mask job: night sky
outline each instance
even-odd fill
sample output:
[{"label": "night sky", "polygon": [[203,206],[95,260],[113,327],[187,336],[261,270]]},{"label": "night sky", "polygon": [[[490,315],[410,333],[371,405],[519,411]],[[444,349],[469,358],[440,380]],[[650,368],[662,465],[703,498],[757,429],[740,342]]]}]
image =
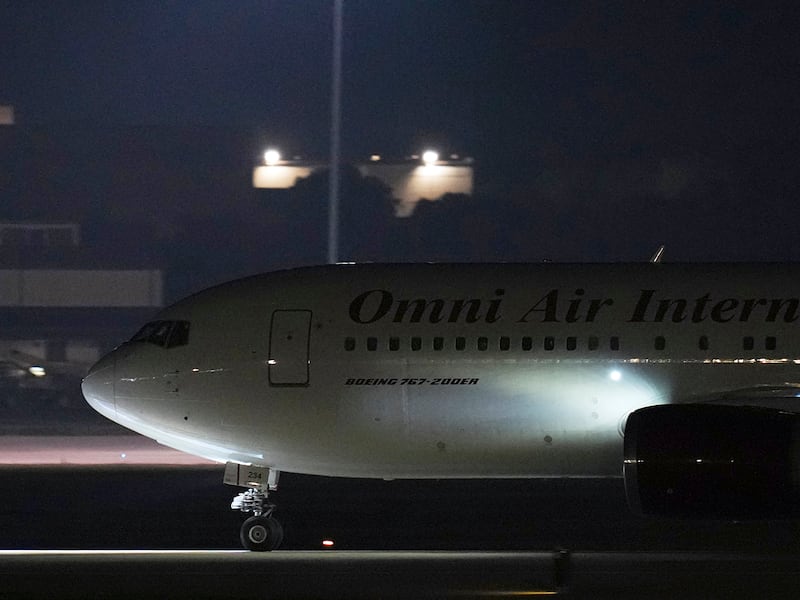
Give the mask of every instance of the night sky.
[{"label": "night sky", "polygon": [[[661,242],[668,246],[665,260],[800,260],[797,231],[800,145],[797,95],[800,21],[788,5],[723,2],[605,2],[344,0],[343,154],[354,159],[376,152],[397,157],[420,151],[425,144],[475,158],[476,189],[473,198],[445,202],[403,227],[418,239],[414,251],[401,256],[375,248],[363,257],[381,260],[645,260]],[[177,181],[151,183],[149,188],[171,192],[133,198],[102,188],[70,179],[71,187],[92,189],[93,200],[62,195],[50,210],[44,200],[27,201],[39,211],[18,209],[19,218],[70,217],[97,221],[99,213],[121,222],[135,218],[128,205],[143,213],[160,211],[196,219],[220,205],[220,196],[243,195],[257,154],[270,142],[293,154],[325,158],[328,149],[332,2],[320,0],[121,2],[0,0],[0,103],[15,105],[18,129],[81,131],[86,147],[119,146],[126,133],[138,140],[144,127],[168,160],[178,160],[183,142],[197,168],[183,167],[182,180],[202,180],[215,160],[244,182],[234,193],[218,182],[192,192],[197,204],[181,200]],[[325,260],[290,252],[282,259],[248,263],[245,271]],[[253,199],[223,205],[243,220],[252,219]],[[293,219],[272,210],[263,220],[274,228]],[[475,230],[489,229],[494,237],[475,245]],[[191,246],[192,240],[171,232],[165,238]],[[442,239],[441,225],[458,222]],[[146,181],[149,169],[143,168],[137,177]],[[88,152],[84,163],[100,160]]]}]

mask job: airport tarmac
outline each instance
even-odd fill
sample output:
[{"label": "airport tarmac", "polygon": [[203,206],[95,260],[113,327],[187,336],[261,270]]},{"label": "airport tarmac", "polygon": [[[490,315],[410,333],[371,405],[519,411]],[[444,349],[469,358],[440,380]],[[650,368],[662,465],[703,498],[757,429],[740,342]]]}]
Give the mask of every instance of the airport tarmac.
[{"label": "airport tarmac", "polygon": [[[0,467],[0,549],[0,598],[12,597],[341,598],[515,597],[557,593],[565,597],[608,598],[796,598],[800,589],[800,526],[787,521],[735,523],[636,518],[627,509],[621,480],[521,480],[401,481],[354,480],[282,474],[280,490],[273,495],[287,532],[282,550],[268,555],[239,552],[238,530],[243,517],[228,508],[237,488],[222,485],[222,465],[169,463],[167,449],[140,446],[141,451],[115,456],[121,447],[134,448],[132,440],[83,440],[67,438],[28,443],[57,451],[49,465],[9,464]],[[60,452],[86,460],[98,447],[110,462],[97,465],[56,462]],[[335,541],[334,550],[321,550],[324,538]],[[133,551],[128,548],[159,549],[168,552]],[[568,548],[569,559],[553,550]]]},{"label": "airport tarmac", "polygon": [[127,551],[63,552],[0,551],[0,589],[4,598],[187,598],[376,599],[555,597],[603,599],[620,598],[676,599],[797,598],[800,556],[769,557],[700,553],[569,553],[447,552],[294,552],[250,553],[239,551],[185,551],[175,552]]},{"label": "airport tarmac", "polygon": [[60,435],[40,436],[0,435],[0,465],[183,465],[211,465],[213,462],[166,447],[149,438],[133,435],[91,436]]},{"label": "airport tarmac", "polygon": [[[316,477],[285,473],[273,498],[286,530],[283,550],[316,550],[327,537],[341,550],[405,550],[548,551],[560,547],[586,551],[734,552],[800,554],[800,525],[786,521],[737,523],[637,518],[627,509],[621,480],[404,480],[389,481]],[[15,465],[0,467],[0,549],[111,549],[134,548],[165,549],[239,549],[238,531],[244,516],[229,509],[231,500],[241,489],[222,484],[222,465],[173,466],[124,464],[120,465]]]}]

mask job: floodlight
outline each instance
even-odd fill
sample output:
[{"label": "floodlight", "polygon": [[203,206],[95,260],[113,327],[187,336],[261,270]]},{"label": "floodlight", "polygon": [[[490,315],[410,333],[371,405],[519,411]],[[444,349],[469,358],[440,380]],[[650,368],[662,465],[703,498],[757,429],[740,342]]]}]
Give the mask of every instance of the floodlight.
[{"label": "floodlight", "polygon": [[268,149],[264,154],[264,160],[266,164],[270,166],[275,165],[279,162],[281,158],[280,154],[277,150],[273,149]]},{"label": "floodlight", "polygon": [[438,153],[432,150],[428,150],[423,153],[422,158],[423,163],[427,166],[434,165],[439,159]]}]

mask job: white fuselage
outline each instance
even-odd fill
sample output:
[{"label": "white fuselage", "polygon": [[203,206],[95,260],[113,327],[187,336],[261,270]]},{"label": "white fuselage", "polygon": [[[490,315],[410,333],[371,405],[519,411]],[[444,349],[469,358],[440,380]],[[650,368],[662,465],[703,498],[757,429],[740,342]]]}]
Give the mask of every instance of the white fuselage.
[{"label": "white fuselage", "polygon": [[625,416],[639,408],[661,403],[696,402],[770,403],[795,411],[795,389],[800,384],[799,269],[785,265],[679,265],[657,264],[585,265],[344,265],[298,269],[248,278],[207,290],[167,308],[153,320],[186,324],[186,339],[172,346],[143,339],[123,344],[93,368],[83,385],[88,402],[102,414],[166,445],[221,462],[234,461],[298,473],[379,478],[511,477],[620,477]]}]

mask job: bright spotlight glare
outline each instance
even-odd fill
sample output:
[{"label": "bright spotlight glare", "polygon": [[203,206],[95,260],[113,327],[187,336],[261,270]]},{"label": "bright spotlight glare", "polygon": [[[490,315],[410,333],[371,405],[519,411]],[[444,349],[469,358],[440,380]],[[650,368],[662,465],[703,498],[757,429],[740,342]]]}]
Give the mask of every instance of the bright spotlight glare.
[{"label": "bright spotlight glare", "polygon": [[273,149],[268,149],[264,154],[264,160],[266,164],[271,166],[277,164],[280,160],[280,154],[277,150]]},{"label": "bright spotlight glare", "polygon": [[44,377],[46,374],[44,367],[36,365],[32,365],[28,370],[30,374],[36,377]]},{"label": "bright spotlight glare", "polygon": [[428,150],[423,153],[422,158],[423,163],[428,166],[434,165],[439,159],[438,153],[432,150]]},{"label": "bright spotlight glare", "polygon": [[618,370],[614,370],[609,373],[610,380],[615,381],[620,381],[622,377],[622,373]]},{"label": "bright spotlight glare", "polygon": [[334,546],[334,541],[330,539],[326,539],[322,541],[322,545],[329,548]]}]

